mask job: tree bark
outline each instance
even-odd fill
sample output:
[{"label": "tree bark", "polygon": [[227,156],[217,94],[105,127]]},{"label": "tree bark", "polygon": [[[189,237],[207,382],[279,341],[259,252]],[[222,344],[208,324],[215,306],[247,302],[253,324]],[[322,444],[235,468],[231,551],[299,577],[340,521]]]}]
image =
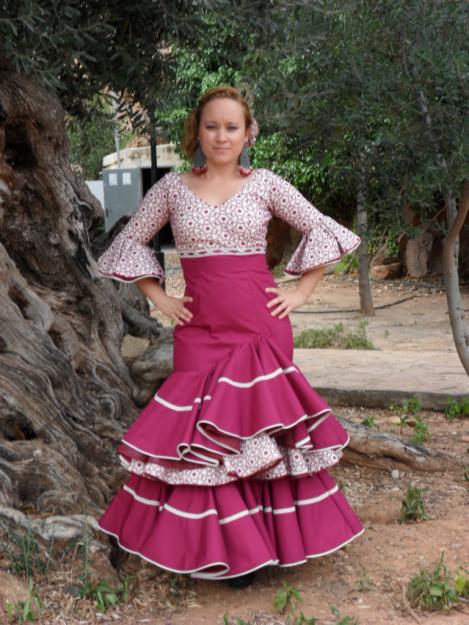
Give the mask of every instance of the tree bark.
[{"label": "tree bark", "polygon": [[360,165],[359,183],[357,193],[357,233],[361,238],[361,242],[358,248],[359,270],[359,287],[360,309],[363,314],[369,316],[375,316],[369,273],[368,242],[368,217],[366,203],[366,181],[362,158],[361,156]]},{"label": "tree bark", "polygon": [[[462,364],[469,376],[469,332],[464,319],[464,310],[461,299],[459,280],[458,262],[459,254],[459,233],[463,225],[468,212],[469,204],[467,181],[465,181],[463,195],[458,212],[454,198],[450,190],[446,190],[445,199],[446,218],[448,233],[443,244],[443,262],[445,289],[451,326],[456,348]],[[420,112],[427,128],[430,141],[434,147],[437,164],[446,172],[448,172],[448,166],[440,147],[440,143],[435,133],[425,93],[419,83],[419,76],[415,66],[411,60],[406,61],[410,72],[416,82]]]},{"label": "tree bark", "polygon": [[448,233],[444,240],[442,253],[444,273],[444,278],[450,322],[457,352],[465,371],[469,376],[469,329],[465,321],[465,313],[460,291],[458,270],[455,255],[455,249],[460,233],[469,211],[469,181],[466,179],[458,212],[455,211],[454,198],[448,195],[446,199]]},{"label": "tree bark", "polygon": [[[119,477],[114,447],[137,413],[132,397],[141,396],[142,391],[120,353],[120,345],[126,327],[121,311],[121,299],[113,281],[97,277],[88,237],[102,222],[102,209],[84,182],[76,177],[69,164],[63,111],[58,100],[29,78],[9,72],[0,72],[0,487],[0,504],[44,512],[65,514],[99,509],[108,500]],[[159,335],[156,323],[149,327],[146,320],[146,335],[154,344]],[[124,313],[133,325],[138,325],[139,315],[126,306]],[[139,293],[141,308],[147,303]]]}]

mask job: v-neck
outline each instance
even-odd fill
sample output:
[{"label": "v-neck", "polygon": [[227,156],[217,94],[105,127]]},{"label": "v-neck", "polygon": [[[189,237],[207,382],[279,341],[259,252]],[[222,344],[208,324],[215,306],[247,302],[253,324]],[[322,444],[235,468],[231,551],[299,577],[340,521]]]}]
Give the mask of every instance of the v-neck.
[{"label": "v-neck", "polygon": [[247,181],[242,185],[240,189],[224,202],[217,204],[211,204],[206,201],[202,198],[185,183],[180,174],[175,172],[177,178],[181,185],[187,190],[198,200],[204,205],[213,209],[219,208],[224,206],[231,202],[239,196],[248,187],[254,176],[259,170],[257,169],[251,172]]}]

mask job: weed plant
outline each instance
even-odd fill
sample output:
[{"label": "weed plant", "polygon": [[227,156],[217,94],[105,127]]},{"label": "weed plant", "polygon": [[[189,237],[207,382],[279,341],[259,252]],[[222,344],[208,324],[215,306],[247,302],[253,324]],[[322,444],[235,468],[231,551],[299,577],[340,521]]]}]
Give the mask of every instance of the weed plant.
[{"label": "weed plant", "polygon": [[469,398],[458,401],[453,398],[448,398],[446,407],[445,408],[445,415],[449,420],[453,420],[458,418],[469,417]]},{"label": "weed plant", "polygon": [[422,409],[421,401],[415,397],[410,397],[409,399],[403,400],[400,404],[389,407],[399,415],[403,415],[407,416],[413,415],[417,415]]},{"label": "weed plant", "polygon": [[352,617],[348,616],[342,616],[338,608],[333,606],[331,609],[332,614],[336,617],[336,621],[335,621],[334,625],[359,625],[358,620]]},{"label": "weed plant", "polygon": [[341,322],[331,327],[319,329],[308,328],[301,332],[294,340],[294,346],[297,348],[308,348],[359,349],[375,349],[374,344],[367,337],[366,332],[367,320],[361,320],[357,330],[345,329]]},{"label": "weed plant", "polygon": [[334,273],[337,275],[343,275],[358,271],[359,262],[357,253],[344,256],[334,265]]},{"label": "weed plant", "polygon": [[360,422],[360,424],[370,428],[375,428],[379,430],[379,427],[374,416],[368,416]]},{"label": "weed plant", "polygon": [[13,574],[29,579],[36,575],[47,574],[51,565],[52,560],[46,554],[51,552],[53,540],[52,538],[47,549],[44,549],[42,554],[37,538],[37,534],[32,524],[29,524],[25,530],[8,530],[4,524],[1,525],[8,533],[9,540],[5,546],[6,553],[10,563],[9,569]]},{"label": "weed plant", "polygon": [[405,523],[428,519],[429,518],[426,513],[425,505],[421,494],[428,489],[422,489],[409,485],[401,506],[399,522],[401,523]]},{"label": "weed plant", "polygon": [[431,437],[430,432],[428,426],[421,417],[417,417],[414,430],[414,434],[411,440],[414,443],[418,444],[422,444],[428,441]]},{"label": "weed plant", "polygon": [[406,590],[406,597],[411,607],[434,611],[447,610],[458,604],[461,598],[465,599],[469,594],[469,578],[467,575],[469,571],[459,568],[457,575],[452,575],[443,561],[444,555],[442,551],[439,561],[432,571],[421,569],[419,573],[411,578]]},{"label": "weed plant", "polygon": [[126,602],[129,597],[129,583],[130,577],[125,577],[122,582],[116,587],[111,586],[106,580],[100,580],[94,584],[89,577],[85,575],[81,577],[80,598],[84,598],[93,599],[96,603],[97,608],[99,612],[104,613],[111,607],[120,602]]}]

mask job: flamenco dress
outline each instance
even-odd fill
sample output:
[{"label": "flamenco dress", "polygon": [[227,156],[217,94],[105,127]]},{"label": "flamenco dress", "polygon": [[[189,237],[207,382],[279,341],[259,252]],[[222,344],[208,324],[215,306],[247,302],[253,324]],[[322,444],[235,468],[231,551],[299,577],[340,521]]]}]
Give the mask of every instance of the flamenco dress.
[{"label": "flamenco dress", "polygon": [[184,305],[193,313],[191,320],[174,328],[174,369],[122,438],[116,451],[130,475],[97,522],[100,529],[116,538],[120,547],[164,569],[202,579],[220,580],[238,577],[266,566],[291,567],[341,548],[363,532],[363,526],[327,469],[338,463],[350,438],[323,398],[319,396],[293,361],[293,338],[290,318],[273,316],[266,303],[276,295],[264,289],[277,286],[265,261],[267,222],[275,215],[302,232],[301,240],[284,271],[296,276],[315,266],[333,263],[360,244],[359,237],[316,209],[294,186],[268,169],[256,169],[231,199],[216,206],[207,204],[190,189],[176,171],[169,172],[148,190],[135,214],[98,260],[99,274],[128,283],[150,275],[160,281],[164,273],[148,243],[170,221],[185,281],[184,295],[194,298]]}]

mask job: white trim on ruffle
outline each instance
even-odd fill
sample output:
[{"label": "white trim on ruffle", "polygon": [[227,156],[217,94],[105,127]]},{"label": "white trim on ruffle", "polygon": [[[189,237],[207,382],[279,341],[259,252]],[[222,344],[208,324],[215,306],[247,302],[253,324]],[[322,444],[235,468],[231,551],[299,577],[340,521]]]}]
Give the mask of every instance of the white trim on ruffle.
[{"label": "white trim on ruffle", "polygon": [[[298,372],[298,368],[294,366],[290,366],[284,369],[279,368],[269,373],[258,376],[246,382],[241,382],[225,376],[220,376],[216,382],[225,382],[239,388],[248,388],[252,387],[259,382],[272,379],[280,375],[294,372]],[[178,405],[168,401],[157,393],[153,396],[155,400],[165,406],[175,411],[189,411],[193,410],[195,402],[200,404],[204,401],[212,399],[212,395],[205,395],[202,399],[199,395],[193,400],[193,404],[182,405]]]},{"label": "white trim on ruffle", "polygon": [[284,369],[279,368],[268,374],[265,374],[258,376],[247,382],[240,382],[232,379],[225,376],[218,378],[217,382],[225,382],[237,387],[242,388],[249,388],[261,381],[269,380],[274,378],[283,373],[299,372],[295,366],[291,366]]},{"label": "white trim on ruffle", "polygon": [[[260,569],[266,566],[277,566],[284,568],[304,563],[308,560],[330,554],[346,545],[359,536],[364,533],[364,528],[332,549],[322,552],[306,555],[305,559],[292,563],[280,564],[278,559],[273,560],[271,559],[264,562],[255,567],[241,572],[236,575],[224,575],[223,573],[228,572],[230,567],[226,562],[213,562],[194,569],[181,570],[173,568],[151,559],[139,552],[125,547],[120,541],[119,536],[115,533],[105,529],[98,522],[98,527],[105,533],[114,537],[121,549],[138,556],[150,563],[170,572],[185,574],[190,574],[193,579],[207,579],[216,581],[238,577]],[[199,573],[197,572],[215,566],[222,566],[223,570],[217,573]]]},{"label": "white trim on ruffle", "polygon": [[[273,515],[288,514],[296,511],[298,506],[309,505],[323,500],[339,491],[338,484],[317,496],[302,500],[294,500],[294,505],[282,508],[273,508],[270,506],[265,506],[259,505],[254,508],[244,510],[226,517],[218,518],[219,524],[226,524],[234,521],[249,515],[251,516],[259,512],[268,513],[272,513]],[[177,516],[190,519],[199,519],[214,515],[219,517],[218,511],[214,508],[210,508],[204,511],[197,513],[188,512],[177,508],[166,503],[162,505],[158,500],[151,500],[138,495],[135,490],[125,484],[122,489],[127,492],[137,501],[146,505],[158,507],[160,511],[165,510]]]}]

